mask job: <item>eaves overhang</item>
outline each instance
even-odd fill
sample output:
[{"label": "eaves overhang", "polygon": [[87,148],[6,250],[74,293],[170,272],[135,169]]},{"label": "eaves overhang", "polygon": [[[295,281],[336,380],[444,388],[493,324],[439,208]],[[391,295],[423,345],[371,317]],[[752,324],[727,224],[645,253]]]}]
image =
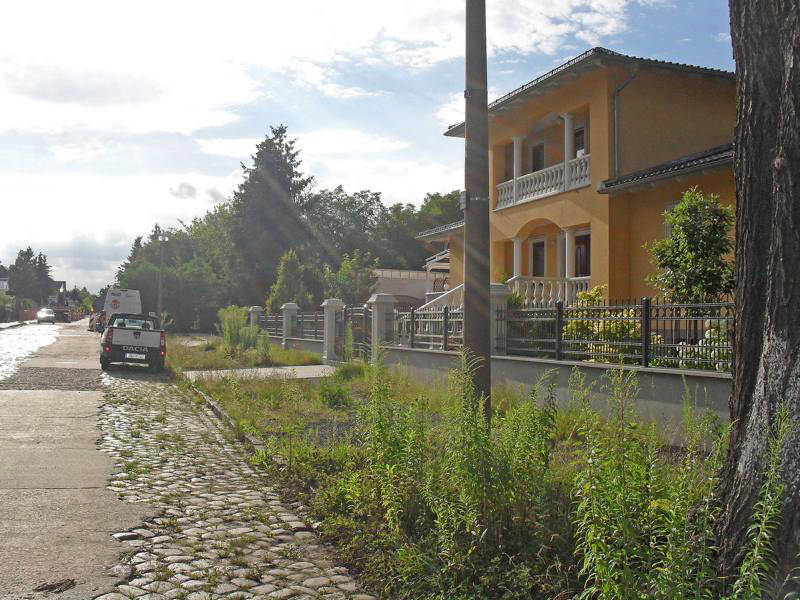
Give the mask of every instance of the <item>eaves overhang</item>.
[{"label": "eaves overhang", "polygon": [[416,239],[428,241],[444,240],[448,238],[451,233],[460,230],[464,225],[464,220],[454,222],[423,231],[416,236]]},{"label": "eaves overhang", "polygon": [[731,165],[733,161],[733,144],[726,144],[666,162],[616,178],[603,181],[598,184],[597,191],[603,194],[613,194],[625,191],[632,191],[637,188],[656,183],[663,180],[680,177],[692,173],[711,171]]},{"label": "eaves overhang", "polygon": [[[731,81],[735,81],[735,74],[725,70],[627,55],[600,47],[596,47],[587,51],[516,89],[498,98],[489,104],[489,119],[513,109],[517,105],[530,98],[552,90],[580,76],[585,72],[605,65],[607,61],[615,61],[632,65],[647,66],[727,79]],[[465,123],[461,122],[450,126],[443,134],[448,137],[464,137]]]}]

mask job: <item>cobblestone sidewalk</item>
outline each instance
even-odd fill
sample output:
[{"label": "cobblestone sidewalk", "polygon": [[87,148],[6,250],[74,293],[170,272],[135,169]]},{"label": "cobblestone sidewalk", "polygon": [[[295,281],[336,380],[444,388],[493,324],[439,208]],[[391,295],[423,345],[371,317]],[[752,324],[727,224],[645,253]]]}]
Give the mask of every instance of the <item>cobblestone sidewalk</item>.
[{"label": "cobblestone sidewalk", "polygon": [[319,598],[369,600],[374,597],[362,593],[344,568],[335,566],[330,553],[292,508],[285,504],[264,478],[246,463],[237,443],[225,438],[217,420],[189,394],[170,384],[115,378],[113,373],[102,376],[108,393],[99,418],[103,436],[99,446],[119,461],[109,486],[128,502],[149,503],[158,515],[135,530],[114,535],[130,547],[114,571],[121,579],[114,590],[99,596],[103,600],[137,599],[141,600],[174,599],[197,600],[224,598]]}]

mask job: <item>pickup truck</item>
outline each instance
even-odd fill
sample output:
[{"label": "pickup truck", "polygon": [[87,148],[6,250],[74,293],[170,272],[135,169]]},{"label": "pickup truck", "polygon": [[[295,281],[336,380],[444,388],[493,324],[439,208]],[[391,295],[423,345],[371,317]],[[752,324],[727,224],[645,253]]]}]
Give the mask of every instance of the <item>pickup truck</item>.
[{"label": "pickup truck", "polygon": [[163,370],[167,351],[165,334],[159,327],[158,321],[155,317],[138,314],[115,313],[112,317],[101,338],[101,344],[100,365],[102,370],[108,370],[111,363],[132,363],[147,364],[151,370],[158,372]]}]

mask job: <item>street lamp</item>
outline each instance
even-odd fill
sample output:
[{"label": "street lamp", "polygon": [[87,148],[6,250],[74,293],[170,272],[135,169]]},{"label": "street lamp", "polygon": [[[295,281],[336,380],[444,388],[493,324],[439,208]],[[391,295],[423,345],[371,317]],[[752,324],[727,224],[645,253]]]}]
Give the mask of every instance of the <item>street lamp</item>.
[{"label": "street lamp", "polygon": [[167,233],[161,232],[158,234],[158,238],[160,245],[160,260],[158,280],[157,314],[160,324],[162,317],[162,302],[163,280],[164,245],[164,243],[168,241],[169,237]]}]

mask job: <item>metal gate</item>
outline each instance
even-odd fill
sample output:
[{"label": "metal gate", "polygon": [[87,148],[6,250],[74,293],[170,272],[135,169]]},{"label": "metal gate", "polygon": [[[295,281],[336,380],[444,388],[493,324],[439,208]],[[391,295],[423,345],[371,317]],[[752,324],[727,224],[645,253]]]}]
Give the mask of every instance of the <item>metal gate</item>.
[{"label": "metal gate", "polygon": [[349,306],[344,308],[343,315],[343,327],[341,337],[337,336],[338,339],[344,340],[349,331],[352,336],[352,343],[353,357],[362,359],[367,362],[371,359],[371,339],[372,321],[370,308],[366,305],[362,306]]}]

